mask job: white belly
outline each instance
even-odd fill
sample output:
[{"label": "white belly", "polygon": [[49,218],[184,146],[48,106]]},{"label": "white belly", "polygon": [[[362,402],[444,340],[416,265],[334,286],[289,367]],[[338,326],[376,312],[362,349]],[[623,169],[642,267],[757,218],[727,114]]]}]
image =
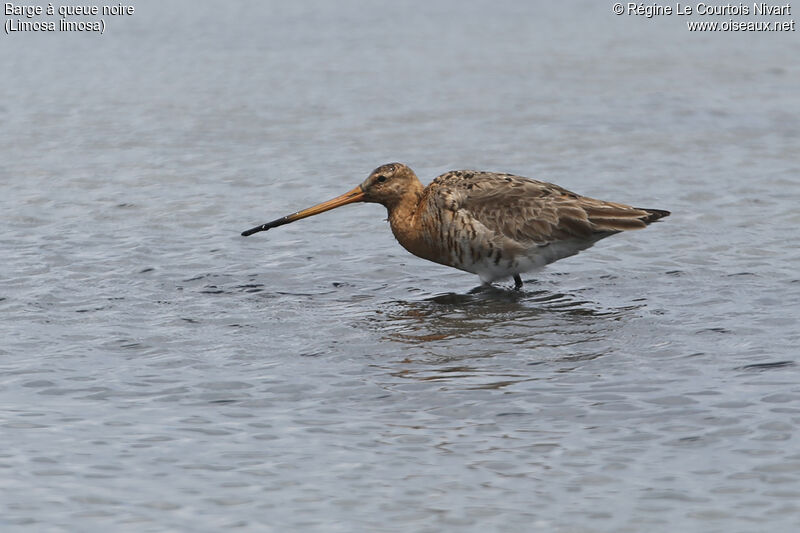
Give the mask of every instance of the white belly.
[{"label": "white belly", "polygon": [[496,256],[488,255],[477,260],[455,261],[454,266],[458,268],[478,275],[483,283],[489,283],[514,276],[514,275],[538,270],[548,264],[563,258],[571,256],[593,245],[595,241],[579,241],[563,241],[542,246],[534,245],[516,254],[501,254],[499,261]]}]

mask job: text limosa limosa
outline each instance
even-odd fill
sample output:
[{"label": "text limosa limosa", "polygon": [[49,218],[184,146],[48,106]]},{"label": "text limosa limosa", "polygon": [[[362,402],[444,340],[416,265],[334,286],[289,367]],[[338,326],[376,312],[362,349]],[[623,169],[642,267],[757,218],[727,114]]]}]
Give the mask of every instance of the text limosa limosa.
[{"label": "text limosa limosa", "polygon": [[518,289],[523,285],[520,275],[586,249],[599,240],[622,231],[640,229],[670,213],[664,210],[640,208],[581,196],[556,185],[509,174],[467,170],[443,173],[425,188],[410,167],[399,163],[389,163],[376,168],[363,183],[339,197],[245,231],[243,237],[355,202],[374,202],[386,206],[391,230],[401,245],[414,255],[478,275],[485,285],[512,276]]}]

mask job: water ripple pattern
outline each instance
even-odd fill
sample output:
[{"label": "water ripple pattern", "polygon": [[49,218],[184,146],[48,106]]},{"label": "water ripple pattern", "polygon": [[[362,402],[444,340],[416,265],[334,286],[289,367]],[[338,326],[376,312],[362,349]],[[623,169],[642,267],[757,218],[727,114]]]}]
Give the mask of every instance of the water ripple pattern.
[{"label": "water ripple pattern", "polygon": [[[796,531],[800,528],[800,327],[799,182],[800,82],[795,34],[689,33],[675,16],[651,20],[614,15],[605,3],[376,3],[342,2],[213,4],[139,1],[134,16],[116,21],[103,35],[16,34],[3,37],[4,72],[0,87],[0,251],[0,531],[379,531],[717,532]],[[396,245],[380,205],[354,205],[245,239],[241,230],[350,190],[378,165],[390,161],[407,162],[425,182],[448,169],[469,168],[510,172],[554,182],[583,194],[672,211],[673,215],[641,232],[624,233],[525,278],[523,291],[476,288],[476,277],[415,258]]]}]

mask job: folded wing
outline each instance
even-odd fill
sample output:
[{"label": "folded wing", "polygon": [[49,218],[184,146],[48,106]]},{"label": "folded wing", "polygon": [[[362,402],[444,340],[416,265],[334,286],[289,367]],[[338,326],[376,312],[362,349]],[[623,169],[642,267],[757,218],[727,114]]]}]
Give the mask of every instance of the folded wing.
[{"label": "folded wing", "polygon": [[592,242],[621,231],[639,229],[670,213],[666,211],[636,208],[631,206],[584,197],[553,184],[507,174],[472,171],[454,171],[442,175],[434,180],[436,187],[429,188],[436,192],[426,200],[452,212],[459,220],[467,216],[499,237],[503,237],[524,245],[544,246],[553,242],[575,240]]}]

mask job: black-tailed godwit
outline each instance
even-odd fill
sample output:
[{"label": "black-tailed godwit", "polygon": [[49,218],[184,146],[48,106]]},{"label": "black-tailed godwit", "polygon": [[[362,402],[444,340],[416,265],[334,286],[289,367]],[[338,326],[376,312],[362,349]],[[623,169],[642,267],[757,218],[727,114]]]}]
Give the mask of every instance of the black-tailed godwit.
[{"label": "black-tailed godwit", "polygon": [[640,229],[670,213],[664,210],[640,208],[581,196],[556,185],[509,174],[467,170],[443,173],[425,188],[410,167],[399,163],[389,163],[376,168],[363,183],[339,197],[245,231],[243,237],[279,226],[354,202],[374,202],[386,206],[392,232],[402,246],[414,255],[478,275],[485,285],[504,278],[513,277],[517,289],[523,285],[520,275],[588,248],[601,239],[622,231]]}]

